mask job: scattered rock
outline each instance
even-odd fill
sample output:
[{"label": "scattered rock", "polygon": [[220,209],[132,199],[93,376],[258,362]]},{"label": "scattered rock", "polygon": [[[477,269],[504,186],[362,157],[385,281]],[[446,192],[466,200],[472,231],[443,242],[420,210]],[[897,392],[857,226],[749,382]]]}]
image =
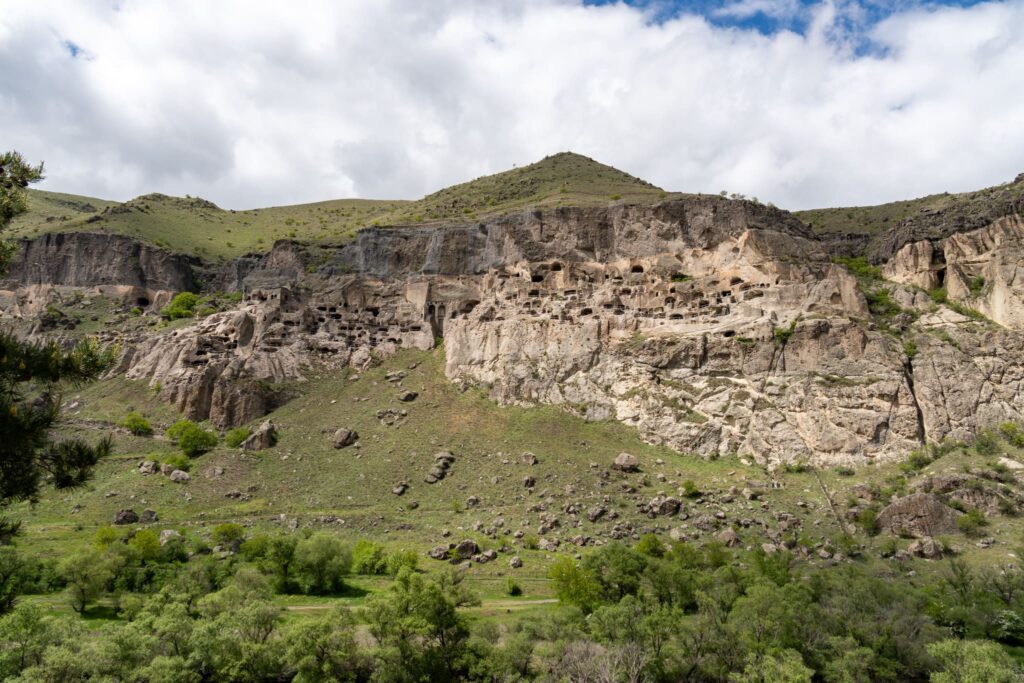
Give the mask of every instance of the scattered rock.
[{"label": "scattered rock", "polygon": [[716,538],[727,547],[732,548],[736,547],[741,543],[738,535],[732,528],[727,528],[718,533]]},{"label": "scattered rock", "polygon": [[158,521],[158,514],[154,510],[150,509],[145,509],[139,518],[139,522],[145,524],[149,524],[154,523]]},{"label": "scattered rock", "polygon": [[528,452],[524,452],[521,457],[521,463],[525,465],[532,466],[538,464],[538,459],[536,455],[532,453]]},{"label": "scattered rock", "polygon": [[140,519],[133,509],[123,509],[116,512],[113,521],[114,525],[125,525],[137,523]]},{"label": "scattered rock", "polygon": [[165,463],[160,465],[160,473],[165,476],[169,476],[175,469],[172,465]]},{"label": "scattered rock", "polygon": [[355,443],[359,437],[358,433],[353,430],[345,428],[339,428],[334,434],[332,438],[332,446],[337,449],[345,448]]},{"label": "scattered rock", "polygon": [[161,531],[159,535],[159,542],[161,546],[165,546],[169,541],[170,543],[173,539],[177,539],[182,537],[180,533],[176,530],[171,529],[167,529]]},{"label": "scattered rock", "polygon": [[531,476],[525,476],[523,479],[523,486],[527,488],[532,488],[535,486],[536,482],[535,478]]},{"label": "scattered rock", "polygon": [[155,461],[147,460],[140,463],[138,467],[138,473],[146,475],[155,474],[158,470],[158,465]]},{"label": "scattered rock", "polygon": [[635,472],[639,471],[639,460],[634,456],[627,453],[621,453],[613,460],[612,468],[624,472]]},{"label": "scattered rock", "polygon": [[913,556],[930,559],[935,559],[942,556],[942,552],[940,546],[930,537],[916,539],[907,547],[906,551]]},{"label": "scattered rock", "polygon": [[514,569],[522,568],[523,564],[522,559],[518,556],[512,556],[509,561],[509,566]]},{"label": "scattered rock", "polygon": [[397,397],[399,401],[404,402],[411,402],[415,400],[418,396],[417,392],[407,390],[399,393]]},{"label": "scattered rock", "polygon": [[401,496],[407,491],[408,487],[407,483],[403,481],[398,484],[398,485],[391,490],[394,495]]},{"label": "scattered rock", "polygon": [[469,559],[480,552],[478,544],[474,541],[470,539],[465,539],[456,544],[452,549],[452,553],[455,558],[461,560]]},{"label": "scattered rock", "polygon": [[427,553],[430,558],[437,560],[444,560],[448,558],[448,554],[451,548],[451,545],[442,545],[440,546],[436,546],[430,549]]},{"label": "scattered rock", "polygon": [[190,479],[190,475],[186,472],[182,470],[173,470],[170,475],[170,481],[177,483],[187,483]]}]

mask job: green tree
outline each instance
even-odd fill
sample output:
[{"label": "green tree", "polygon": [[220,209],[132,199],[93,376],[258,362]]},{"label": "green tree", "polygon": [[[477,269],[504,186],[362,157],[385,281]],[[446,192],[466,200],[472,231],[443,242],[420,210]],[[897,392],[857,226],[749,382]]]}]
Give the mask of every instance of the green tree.
[{"label": "green tree", "polygon": [[552,565],[548,574],[554,585],[556,595],[561,602],[579,607],[585,612],[590,612],[600,604],[602,588],[593,573],[588,569],[579,566],[570,557],[560,556]]},{"label": "green tree", "polygon": [[932,683],[1015,683],[1021,681],[1024,673],[998,644],[988,641],[978,641],[944,640],[927,646],[928,653],[938,661],[941,670],[932,673],[930,679]]},{"label": "green tree", "polygon": [[140,413],[136,411],[128,412],[121,425],[134,435],[139,436],[147,436],[153,433],[152,428],[148,420]]},{"label": "green tree", "polygon": [[65,558],[58,566],[58,571],[61,577],[65,581],[73,609],[83,615],[89,604],[95,601],[103,592],[107,583],[112,577],[111,571],[103,556],[93,549],[73,554]]},{"label": "green tree", "polygon": [[[22,342],[9,334],[0,334],[0,441],[4,448],[4,456],[0,461],[0,507],[14,500],[35,499],[44,475],[48,475],[57,488],[71,487],[86,481],[96,461],[110,452],[110,439],[104,439],[94,446],[78,440],[54,440],[50,431],[59,418],[61,384],[82,382],[94,378],[113,361],[112,354],[92,342],[84,342],[71,351],[65,351],[55,343],[42,344]],[[27,206],[24,188],[42,178],[43,165],[31,166],[16,152],[0,153],[0,230],[6,228],[12,218],[26,210]],[[13,251],[9,245],[0,249],[0,274],[4,269]],[[5,523],[7,532],[17,528]]]},{"label": "green tree", "polygon": [[344,586],[343,579],[350,569],[351,563],[351,552],[337,537],[324,533],[317,533],[299,542],[295,550],[295,572],[299,582],[305,592],[311,594],[330,594],[339,592]]},{"label": "green tree", "polygon": [[0,615],[6,614],[14,608],[18,596],[21,592],[26,578],[26,564],[19,554],[13,547],[4,546],[0,548]]},{"label": "green tree", "polygon": [[294,683],[332,683],[353,682],[367,679],[371,664],[368,658],[360,649],[355,638],[356,620],[347,608],[337,608],[324,617],[304,620],[295,624],[285,635],[286,659],[296,672]]},{"label": "green tree", "polygon": [[810,668],[806,667],[799,652],[788,649],[775,654],[751,658],[742,672],[731,674],[728,679],[732,683],[811,683],[813,672]]},{"label": "green tree", "polygon": [[178,445],[184,454],[190,457],[194,457],[213,449],[217,444],[217,436],[213,432],[203,429],[197,425],[191,424],[183,429],[178,439]]}]

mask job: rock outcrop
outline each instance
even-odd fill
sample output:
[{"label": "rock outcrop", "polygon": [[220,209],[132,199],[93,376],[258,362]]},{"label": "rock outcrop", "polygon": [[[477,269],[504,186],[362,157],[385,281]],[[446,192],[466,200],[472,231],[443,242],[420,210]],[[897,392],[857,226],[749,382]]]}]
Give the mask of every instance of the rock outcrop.
[{"label": "rock outcrop", "polygon": [[[429,349],[444,338],[447,377],[458,384],[486,386],[496,401],[508,404],[554,404],[590,420],[613,418],[635,427],[645,440],[697,455],[738,454],[769,464],[801,460],[831,465],[897,458],[925,442],[972,437],[979,427],[1023,415],[1024,294],[1017,276],[1024,226],[1019,218],[1005,217],[976,230],[892,244],[883,271],[901,315],[877,323],[856,278],[831,260],[824,244],[789,213],[750,202],[696,195],[655,205],[524,212],[470,225],[368,228],[347,245],[316,247],[280,240],[267,254],[247,256],[216,268],[120,237],[80,234],[41,238],[25,243],[0,298],[5,315],[33,316],[65,288],[106,288],[122,302],[155,305],[156,299],[193,286],[199,268],[213,287],[240,291],[241,303],[180,328],[127,337],[116,373],[147,382],[188,417],[226,428],[258,419],[288,397],[280,388],[300,383],[310,371],[350,366],[360,369],[403,348]],[[451,460],[440,460],[425,477],[431,484],[444,478]],[[940,306],[922,291],[943,287],[954,307]],[[397,422],[404,413],[387,408],[380,421]],[[416,398],[396,377],[393,389],[407,399]]]}]

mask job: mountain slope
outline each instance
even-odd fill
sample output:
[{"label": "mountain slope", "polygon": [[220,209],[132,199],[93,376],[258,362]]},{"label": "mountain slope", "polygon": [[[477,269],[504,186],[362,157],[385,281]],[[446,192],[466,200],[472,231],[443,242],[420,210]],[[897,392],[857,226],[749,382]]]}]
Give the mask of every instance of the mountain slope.
[{"label": "mountain slope", "polygon": [[30,190],[30,211],[16,219],[7,234],[16,238],[31,238],[44,233],[86,231],[128,235],[183,253],[210,259],[229,258],[256,251],[266,251],[275,240],[289,238],[307,242],[339,244],[351,240],[362,227],[464,221],[534,208],[606,206],[616,202],[651,204],[666,198],[669,194],[644,181],[575,153],[560,153],[533,164],[446,188],[416,201],[344,199],[299,205],[242,210],[223,210],[211,202],[195,197],[178,198],[159,194],[144,195],[122,203],[80,196]]}]

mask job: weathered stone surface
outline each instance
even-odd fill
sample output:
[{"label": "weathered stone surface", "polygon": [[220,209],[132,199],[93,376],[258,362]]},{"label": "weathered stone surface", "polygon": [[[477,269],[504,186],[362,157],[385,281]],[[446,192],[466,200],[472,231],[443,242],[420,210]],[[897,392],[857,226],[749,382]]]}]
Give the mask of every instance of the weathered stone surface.
[{"label": "weathered stone surface", "polygon": [[614,460],[611,468],[625,472],[634,472],[639,471],[639,460],[633,455],[626,453],[620,453]]},{"label": "weathered stone surface", "polygon": [[340,428],[334,432],[332,439],[332,446],[337,449],[344,448],[353,444],[358,440],[359,436],[356,431],[345,428]]},{"label": "weathered stone surface", "polygon": [[161,546],[165,546],[168,543],[173,541],[173,540],[182,538],[181,534],[177,530],[169,529],[165,529],[160,532],[159,537],[159,542]]},{"label": "weathered stone surface", "polygon": [[177,483],[185,483],[189,481],[191,477],[188,473],[182,470],[173,470],[169,476],[171,481]]},{"label": "weathered stone surface", "polygon": [[140,519],[133,509],[123,509],[116,512],[113,521],[114,525],[125,525],[137,523]]},{"label": "weathered stone surface", "polygon": [[916,493],[895,500],[883,509],[878,516],[879,528],[896,535],[905,535],[921,538],[956,531],[956,520],[962,514],[944,504],[936,495],[927,493]]},{"label": "weathered stone surface", "polygon": [[150,509],[145,509],[142,513],[139,518],[139,522],[145,524],[153,523],[158,521],[158,514],[154,510]]},{"label": "weathered stone surface", "polygon": [[140,463],[138,467],[138,472],[145,475],[154,474],[158,472],[158,464],[154,461],[148,460]]},{"label": "weathered stone surface", "polygon": [[461,560],[469,559],[480,552],[479,547],[476,542],[470,539],[466,539],[457,543],[452,549],[452,554],[454,558]]},{"label": "weathered stone surface", "polygon": [[260,425],[242,444],[242,449],[249,451],[258,451],[272,448],[277,443],[277,429],[275,424],[271,421],[267,420]]}]

